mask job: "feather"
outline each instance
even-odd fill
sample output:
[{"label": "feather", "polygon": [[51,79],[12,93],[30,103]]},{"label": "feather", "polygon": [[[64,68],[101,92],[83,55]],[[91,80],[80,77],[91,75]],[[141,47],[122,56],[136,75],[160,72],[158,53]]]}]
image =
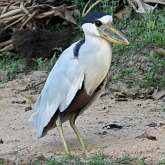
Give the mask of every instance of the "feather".
[{"label": "feather", "polygon": [[33,122],[34,123],[36,127],[35,132],[37,135],[37,137],[41,137],[43,132],[44,127],[48,124],[51,119],[58,109],[61,113],[62,112],[67,108],[75,96],[77,92],[81,87],[84,79],[84,74],[83,68],[79,62],[77,58],[75,58],[72,51],[75,44],[73,44],[67,49],[62,53],[59,59],[54,66],[48,77],[44,87],[36,103],[35,107],[35,111],[32,115],[29,120]]},{"label": "feather", "polygon": [[[36,127],[35,132],[39,138],[43,135],[44,128],[49,125],[49,123],[58,110],[61,114],[66,112],[72,101],[75,100],[75,97],[78,91],[82,88],[82,84],[84,83],[84,87],[86,94],[90,96],[86,98],[86,103],[79,102],[84,105],[83,109],[88,106],[86,104],[91,100],[90,95],[93,95],[98,86],[102,83],[106,76],[108,72],[111,60],[111,49],[108,42],[100,40],[95,41],[97,40],[85,41],[79,50],[79,54],[76,58],[74,55],[74,49],[76,45],[79,41],[72,45],[62,53],[59,59],[54,66],[50,73],[43,89],[39,97],[35,106],[35,112],[32,116],[30,120],[34,123]],[[76,110],[79,111],[79,109]],[[75,112],[75,108],[74,109]]]}]

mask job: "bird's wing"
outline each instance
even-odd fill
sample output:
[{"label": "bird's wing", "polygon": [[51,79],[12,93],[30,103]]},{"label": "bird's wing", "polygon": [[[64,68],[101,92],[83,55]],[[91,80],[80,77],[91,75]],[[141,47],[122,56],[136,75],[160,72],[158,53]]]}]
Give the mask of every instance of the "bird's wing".
[{"label": "bird's wing", "polygon": [[72,45],[72,46],[65,50],[62,54],[50,73],[48,77],[44,87],[36,103],[35,108],[35,113],[30,117],[30,121],[34,122],[34,123],[36,127],[35,131],[38,137],[41,137],[43,132],[44,127],[47,125],[57,110],[58,108],[62,113],[67,108],[75,96],[77,92],[81,87],[84,79],[84,75],[83,68],[79,62],[77,58],[74,57],[73,53],[73,49],[74,45]]}]

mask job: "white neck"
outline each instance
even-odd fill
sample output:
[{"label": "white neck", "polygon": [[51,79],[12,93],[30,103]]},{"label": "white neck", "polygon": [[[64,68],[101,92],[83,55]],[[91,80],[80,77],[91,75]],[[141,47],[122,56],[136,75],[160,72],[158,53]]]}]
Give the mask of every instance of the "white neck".
[{"label": "white neck", "polygon": [[95,50],[97,47],[98,49],[104,45],[105,46],[106,44],[109,48],[110,44],[111,43],[107,43],[109,42],[104,39],[100,37],[92,35],[86,34],[85,35],[85,41],[84,45],[85,43],[87,47],[89,47],[93,48],[94,46]]},{"label": "white neck", "polygon": [[85,87],[88,94],[92,93],[100,84],[103,81],[109,70],[110,65],[112,56],[111,47],[108,41],[100,37],[94,36],[87,34],[89,35],[85,35],[85,42],[80,49],[79,56],[79,61],[85,68],[85,75],[86,79],[85,83]]}]

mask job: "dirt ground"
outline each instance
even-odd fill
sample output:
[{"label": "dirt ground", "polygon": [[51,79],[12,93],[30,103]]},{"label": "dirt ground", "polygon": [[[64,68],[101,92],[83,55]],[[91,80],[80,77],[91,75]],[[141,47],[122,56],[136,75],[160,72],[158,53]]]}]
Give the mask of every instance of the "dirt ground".
[{"label": "dirt ground", "polygon": [[[98,100],[83,114],[77,119],[77,124],[81,134],[88,148],[87,155],[95,153],[102,152],[105,154],[116,156],[120,156],[124,154],[130,154],[131,156],[146,157],[149,162],[157,161],[165,158],[165,111],[164,113],[165,104],[162,100],[158,101],[154,101],[150,99],[146,100],[139,100],[117,101],[114,99],[110,99],[107,95]],[[46,136],[40,139],[36,138],[33,132],[33,125],[28,122],[28,118],[33,112],[33,104],[38,94],[37,95],[34,89],[28,90],[29,84],[34,84],[40,80],[44,79],[46,75],[42,73],[34,73],[31,75],[27,75],[11,81],[1,84],[0,85],[0,158],[5,160],[7,164],[29,164],[39,157],[52,158],[61,156],[64,154],[62,145],[58,133],[56,129],[51,130]],[[68,123],[64,123],[64,130],[67,142],[73,154],[82,154],[79,144],[75,136]],[[111,129],[111,124],[115,124],[122,127]],[[32,106],[32,110],[28,107]]]}]

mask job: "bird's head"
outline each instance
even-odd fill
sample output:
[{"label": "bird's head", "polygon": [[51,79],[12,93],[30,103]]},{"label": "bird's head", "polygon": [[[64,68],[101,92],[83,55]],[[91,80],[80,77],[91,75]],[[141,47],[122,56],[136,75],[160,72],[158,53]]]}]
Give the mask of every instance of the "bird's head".
[{"label": "bird's head", "polygon": [[128,45],[129,43],[125,35],[113,25],[113,20],[112,16],[101,12],[93,12],[88,14],[82,18],[82,28],[86,36],[87,35],[88,35],[100,37],[110,42],[114,43],[118,43]]}]

